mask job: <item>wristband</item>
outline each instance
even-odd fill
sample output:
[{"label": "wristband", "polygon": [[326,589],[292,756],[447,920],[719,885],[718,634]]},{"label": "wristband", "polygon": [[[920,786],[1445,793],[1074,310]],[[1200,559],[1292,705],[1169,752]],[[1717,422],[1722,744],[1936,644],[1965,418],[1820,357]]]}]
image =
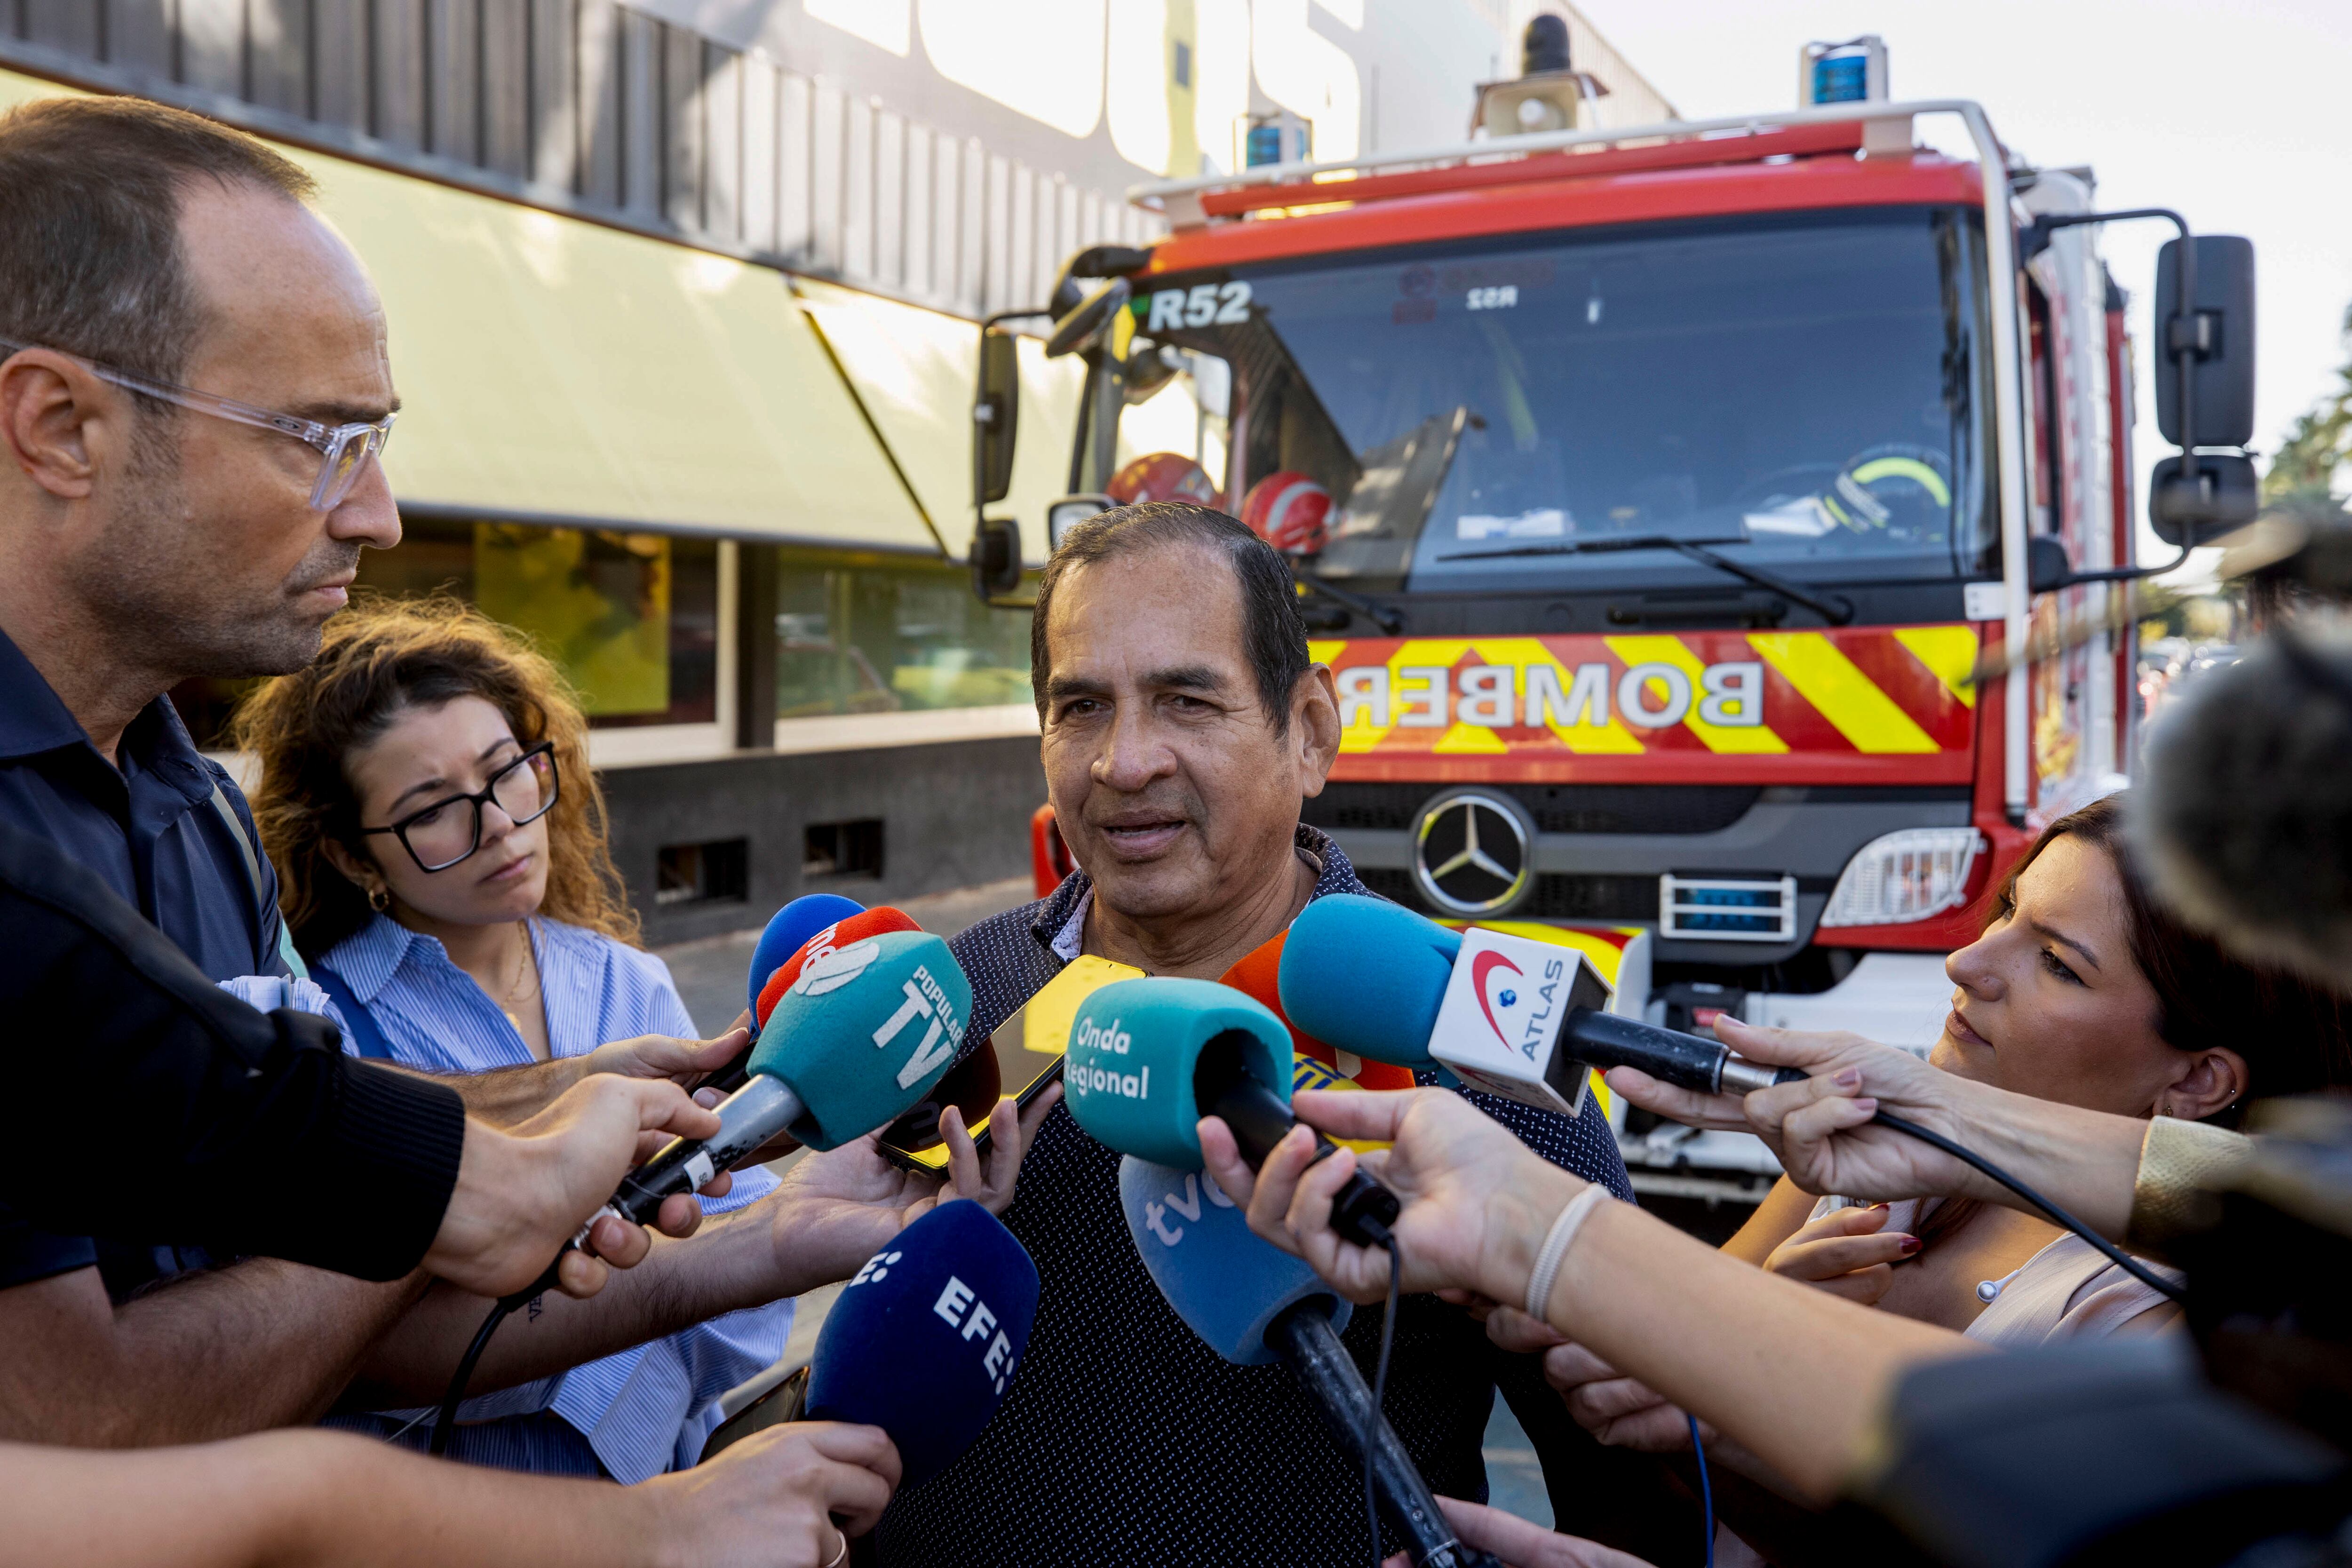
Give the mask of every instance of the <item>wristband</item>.
[{"label": "wristband", "polygon": [[1553,1223],[1537,1256],[1529,1279],[1525,1307],[1527,1314],[1539,1321],[1546,1321],[1545,1309],[1570,1246],[1594,1208],[1610,1195],[1606,1188],[1596,1183],[1589,1184],[1565,1205]]}]

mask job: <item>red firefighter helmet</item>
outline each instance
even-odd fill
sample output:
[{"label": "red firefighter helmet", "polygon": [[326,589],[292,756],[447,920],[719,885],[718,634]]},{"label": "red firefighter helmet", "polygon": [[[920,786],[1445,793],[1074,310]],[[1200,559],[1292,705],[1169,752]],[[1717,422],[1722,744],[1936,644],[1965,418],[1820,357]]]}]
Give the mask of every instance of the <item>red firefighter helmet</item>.
[{"label": "red firefighter helmet", "polygon": [[1278,551],[1296,556],[1318,553],[1326,542],[1332,498],[1328,489],[1305,474],[1284,469],[1266,476],[1250,487],[1242,503],[1241,521]]},{"label": "red firefighter helmet", "polygon": [[1192,458],[1175,452],[1158,452],[1137,458],[1120,468],[1109,483],[1107,493],[1119,505],[1177,500],[1213,507],[1220,503],[1220,496],[1202,467]]}]

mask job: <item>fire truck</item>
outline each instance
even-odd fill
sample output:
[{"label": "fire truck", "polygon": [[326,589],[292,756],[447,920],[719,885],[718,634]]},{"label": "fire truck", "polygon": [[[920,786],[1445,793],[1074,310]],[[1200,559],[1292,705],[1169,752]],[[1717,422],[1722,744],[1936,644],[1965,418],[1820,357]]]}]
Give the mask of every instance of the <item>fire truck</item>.
[{"label": "fire truck", "polygon": [[[1982,900],[2044,823],[2122,784],[2135,759],[2134,636],[2121,602],[2134,563],[2131,353],[2121,291],[2096,250],[2099,223],[2150,216],[2179,226],[2158,260],[2159,426],[2181,449],[2150,478],[2150,521],[2182,552],[2252,517],[2252,250],[2243,239],[2196,236],[2171,213],[2100,214],[2088,169],[2033,167],[2001,142],[1977,102],[1888,100],[1882,53],[1846,99],[1814,50],[1802,109],[1729,120],[1586,130],[1565,100],[1549,131],[1324,163],[1298,161],[1137,189],[1171,231],[1150,247],[1095,247],[1070,258],[1045,352],[1085,359],[1067,499],[1045,519],[1049,538],[1110,504],[1120,474],[1170,473],[1290,550],[1314,657],[1333,669],[1344,736],[1328,787],[1303,805],[1376,890],[1430,915],[1580,945],[1615,983],[1619,1010],[1704,1033],[1719,1013],[1788,1028],[1841,1028],[1924,1050],[1939,1034],[1951,991],[1941,959],[1978,931]],[[1662,1124],[1612,1108],[1636,1186],[1653,1194],[1754,1201],[1777,1169],[1755,1139]],[[1005,604],[1020,584],[1019,521],[987,515],[1010,474],[1017,397],[1013,342],[1002,320],[984,328],[974,448],[977,586]],[[1047,809],[1034,826],[1040,893],[1070,869]]]}]

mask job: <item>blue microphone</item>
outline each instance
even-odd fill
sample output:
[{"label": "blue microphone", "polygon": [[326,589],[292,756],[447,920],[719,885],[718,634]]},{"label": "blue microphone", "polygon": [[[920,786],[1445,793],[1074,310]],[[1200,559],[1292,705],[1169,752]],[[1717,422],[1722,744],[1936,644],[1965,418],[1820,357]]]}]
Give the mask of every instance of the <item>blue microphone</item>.
[{"label": "blue microphone", "polygon": [[878,1426],[891,1436],[901,1459],[904,1487],[915,1488],[947,1468],[974,1443],[1005,1398],[1034,1321],[1040,1293],[1039,1273],[1023,1246],[977,1201],[957,1200],[941,1204],[900,1232],[847,1283],[829,1312],[814,1346],[805,1417]]},{"label": "blue microphone", "polygon": [[755,946],[747,976],[747,1007],[756,1012],[759,997],[770,975],[802,946],[815,931],[864,910],[864,906],[852,900],[834,894],[812,894],[797,898],[781,908],[771,919]]},{"label": "blue microphone", "polygon": [[[1465,937],[1388,900],[1357,895],[1332,895],[1312,900],[1293,921],[1283,949],[1276,985],[1285,1014],[1297,1029],[1359,1056],[1409,1068],[1446,1067],[1475,1087],[1549,1109],[1581,1081],[1584,1068],[1630,1066],[1699,1093],[1745,1093],[1805,1075],[1735,1057],[1722,1043],[1667,1029],[1605,1011],[1607,990],[1567,949],[1537,947],[1524,939],[1475,932],[1484,942],[1517,942],[1543,952],[1574,973],[1563,979],[1548,1033],[1530,1030],[1520,1061],[1431,1052]],[[1538,985],[1532,979],[1517,985],[1525,1002],[1534,1005]],[[1554,1093],[1526,1092],[1537,1083],[1548,1084]]]},{"label": "blue microphone", "polygon": [[1220,1357],[1237,1365],[1283,1362],[1316,1405],[1351,1466],[1365,1468],[1368,1440],[1372,1487],[1381,1507],[1407,1545],[1410,1561],[1422,1568],[1498,1568],[1490,1558],[1460,1544],[1402,1442],[1376,1407],[1360,1370],[1338,1337],[1352,1311],[1307,1265],[1255,1236],[1234,1203],[1203,1173],[1152,1163],[1130,1155],[1121,1161],[1119,1181],[1122,1209],[1139,1255],[1171,1310]]}]

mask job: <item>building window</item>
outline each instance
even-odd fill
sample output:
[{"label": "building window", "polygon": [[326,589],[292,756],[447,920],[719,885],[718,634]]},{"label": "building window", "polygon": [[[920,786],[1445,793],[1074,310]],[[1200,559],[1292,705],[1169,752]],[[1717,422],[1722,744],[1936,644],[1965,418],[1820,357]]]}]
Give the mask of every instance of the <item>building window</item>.
[{"label": "building window", "polygon": [[906,563],[867,558],[833,558],[786,549],[778,565],[776,710],[779,720],[824,715],[999,706],[1030,702],[1028,616],[988,608],[973,596],[966,569],[946,563]]},{"label": "building window", "polygon": [[711,722],[717,719],[719,591],[717,542],[650,533],[503,523],[406,520],[403,544],[392,552],[367,551],[362,557],[359,584],[401,597],[446,591],[470,601],[493,618],[524,633],[565,672],[595,728]]}]

